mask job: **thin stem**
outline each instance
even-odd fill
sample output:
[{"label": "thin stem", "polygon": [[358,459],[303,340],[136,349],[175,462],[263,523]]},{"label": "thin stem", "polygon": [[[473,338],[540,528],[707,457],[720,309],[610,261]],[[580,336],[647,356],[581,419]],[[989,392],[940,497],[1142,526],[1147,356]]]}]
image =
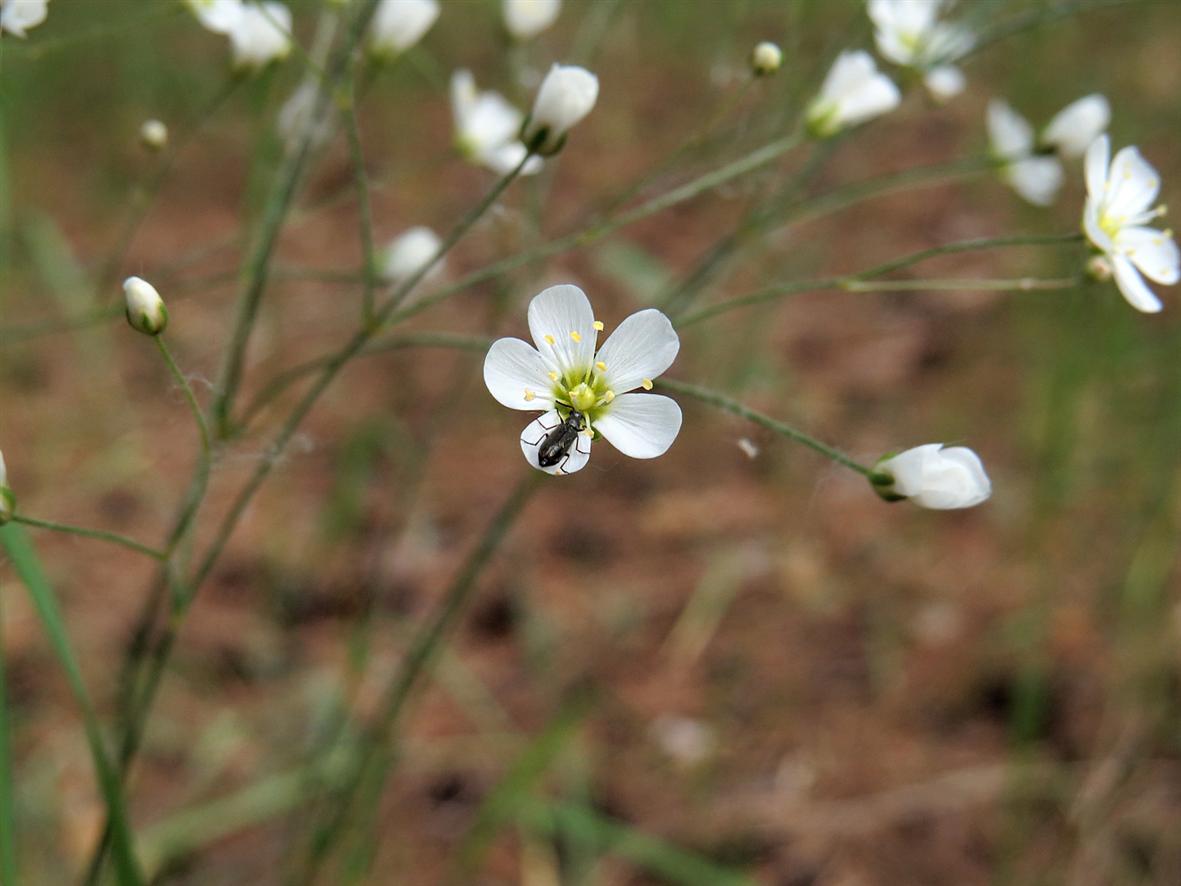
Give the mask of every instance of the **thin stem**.
[{"label": "thin stem", "polygon": [[853,292],[923,291],[937,290],[998,291],[1018,291],[1057,290],[1077,287],[1082,279],[1078,277],[1054,278],[1038,278],[1024,277],[1008,279],[932,279],[906,280],[852,280],[844,283],[841,288]]},{"label": "thin stem", "polygon": [[118,545],[159,560],[165,559],[166,553],[127,537],[111,532],[32,518],[19,513],[12,516],[12,522],[18,523],[28,526],[107,542]]},{"label": "thin stem", "polygon": [[358,202],[358,217],[363,257],[362,321],[366,324],[371,323],[373,316],[375,294],[378,282],[369,187],[355,104],[355,95],[351,93],[344,99],[346,106],[344,110],[345,124]]},{"label": "thin stem", "polygon": [[176,383],[180,388],[193,417],[198,429],[202,452],[205,459],[209,459],[211,451],[211,434],[203,412],[200,407],[190,383],[177,364],[162,335],[158,335],[153,337],[171,375]]},{"label": "thin stem", "polygon": [[471,554],[436,608],[427,625],[417,633],[398,670],[387,685],[378,717],[363,736],[361,749],[342,782],[335,806],[326,822],[315,833],[303,873],[298,882],[306,884],[313,882],[321,864],[347,822],[354,795],[362,785],[377,792],[389,767],[376,766],[389,748],[393,731],[412,692],[433,663],[442,644],[473,594],[478,578],[502,540],[521,513],[534,492],[540,487],[541,473],[532,472],[523,479],[491,521],[480,542]]},{"label": "thin stem", "polygon": [[839,450],[786,423],[770,417],[718,392],[689,383],[673,379],[661,378],[660,385],[665,388],[692,397],[759,425],[773,432],[810,448],[837,463],[865,476],[870,474],[871,468],[861,464]]}]

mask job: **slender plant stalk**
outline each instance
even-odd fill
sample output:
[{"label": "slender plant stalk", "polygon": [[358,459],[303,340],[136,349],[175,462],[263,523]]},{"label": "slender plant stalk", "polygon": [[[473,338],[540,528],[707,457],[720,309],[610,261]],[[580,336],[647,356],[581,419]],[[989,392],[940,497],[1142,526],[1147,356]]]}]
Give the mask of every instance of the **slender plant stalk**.
[{"label": "slender plant stalk", "polygon": [[1084,280],[1080,277],[1052,278],[1021,277],[1008,279],[956,279],[876,280],[850,280],[841,285],[843,289],[854,292],[923,291],[952,291],[956,290],[979,291],[1025,291],[1058,290],[1078,287]]},{"label": "slender plant stalk", "polygon": [[378,790],[389,768],[377,766],[391,742],[393,732],[412,692],[433,663],[443,643],[471,598],[483,569],[540,484],[542,474],[531,471],[519,484],[491,521],[484,535],[454,580],[425,627],[417,633],[399,668],[385,688],[377,717],[361,739],[361,746],[341,784],[326,820],[315,831],[304,868],[297,882],[303,884],[313,883],[323,862],[348,822],[352,803],[357,792],[364,784],[367,790]]},{"label": "slender plant stalk", "polygon": [[118,545],[158,560],[163,560],[167,556],[165,552],[116,533],[33,518],[19,513],[12,516],[12,522],[28,526],[102,541]]},{"label": "slender plant stalk", "polygon": [[719,392],[675,379],[662,378],[659,383],[663,388],[689,396],[740,417],[812,449],[839,464],[865,476],[870,474],[871,468],[861,464],[839,450],[786,423],[763,414]]},{"label": "slender plant stalk", "polygon": [[351,91],[343,100],[346,105],[344,109],[345,125],[349,147],[358,205],[358,217],[363,258],[362,322],[367,325],[373,320],[375,294],[378,283],[369,185],[365,164],[355,103],[357,98]]}]

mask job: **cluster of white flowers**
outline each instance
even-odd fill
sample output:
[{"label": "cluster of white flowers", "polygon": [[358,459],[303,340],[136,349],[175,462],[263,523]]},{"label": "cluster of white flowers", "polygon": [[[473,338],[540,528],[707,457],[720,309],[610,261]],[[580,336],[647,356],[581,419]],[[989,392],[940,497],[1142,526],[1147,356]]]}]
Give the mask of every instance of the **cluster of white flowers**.
[{"label": "cluster of white flowers", "polygon": [[0,34],[7,32],[17,37],[24,38],[28,30],[44,22],[48,13],[48,0],[0,0]]},{"label": "cluster of white flowers", "polygon": [[875,42],[882,57],[898,65],[921,73],[927,88],[935,99],[947,100],[962,92],[965,86],[964,74],[953,64],[972,48],[975,38],[966,27],[941,21],[940,17],[948,4],[940,0],[869,0],[868,13],[875,27]]},{"label": "cluster of white flowers", "polygon": [[233,63],[236,68],[247,70],[263,68],[274,61],[283,59],[290,53],[292,21],[291,11],[282,3],[265,0],[256,3],[249,0],[185,0],[204,28],[216,33],[223,34],[230,40]]}]

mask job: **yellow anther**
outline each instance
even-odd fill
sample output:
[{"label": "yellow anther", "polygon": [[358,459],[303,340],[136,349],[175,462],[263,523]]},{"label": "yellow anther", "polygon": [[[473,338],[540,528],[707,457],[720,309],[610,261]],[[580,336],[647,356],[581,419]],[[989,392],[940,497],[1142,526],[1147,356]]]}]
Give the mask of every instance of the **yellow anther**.
[{"label": "yellow anther", "polygon": [[615,398],[615,394],[613,390],[607,390],[604,395],[603,400],[604,403],[608,403],[612,402]]},{"label": "yellow anther", "polygon": [[576,331],[570,331],[570,337],[576,342],[581,342],[582,338],[581,334]]},{"label": "yellow anther", "polygon": [[593,328],[597,331],[603,331],[604,325],[602,321],[597,321],[597,320],[593,322]]},{"label": "yellow anther", "polygon": [[653,389],[653,383],[651,379],[645,378],[642,381],[641,385],[644,389],[649,391]]},{"label": "yellow anther", "polygon": [[607,367],[605,363],[601,361],[595,362],[595,367],[600,371],[606,371]]},{"label": "yellow anther", "polygon": [[524,398],[527,402],[532,401],[536,398],[536,393],[529,389],[525,389]]},{"label": "yellow anther", "polygon": [[556,371],[551,371],[547,373],[551,381],[556,382],[559,380],[560,376]]},{"label": "yellow anther", "polygon": [[555,345],[555,338],[551,335],[547,334],[543,337],[547,344],[551,345]]}]

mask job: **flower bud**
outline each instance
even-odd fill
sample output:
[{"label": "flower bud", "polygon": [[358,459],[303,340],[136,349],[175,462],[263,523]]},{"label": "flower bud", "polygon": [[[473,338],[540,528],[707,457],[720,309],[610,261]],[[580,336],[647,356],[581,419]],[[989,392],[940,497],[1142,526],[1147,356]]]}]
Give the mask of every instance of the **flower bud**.
[{"label": "flower bud", "polygon": [[502,10],[506,29],[512,38],[519,41],[531,39],[554,24],[560,12],[562,0],[503,0]]},{"label": "flower bud", "polygon": [[140,142],[148,149],[154,152],[159,152],[167,145],[168,137],[168,130],[166,125],[158,119],[149,119],[141,125],[139,133]]},{"label": "flower bud", "polygon": [[[436,258],[441,245],[441,240],[432,230],[424,226],[416,226],[407,230],[392,241],[387,248],[382,277],[395,284],[403,283]],[[428,278],[440,271],[441,263],[435,265],[428,274]]]},{"label": "flower bud", "polygon": [[5,464],[2,451],[0,453],[0,527],[11,521],[14,514],[16,504],[14,495],[8,484]]},{"label": "flower bud", "polygon": [[752,52],[750,61],[752,70],[755,76],[762,77],[771,75],[777,72],[781,66],[783,57],[782,49],[774,43],[767,41],[757,43]]},{"label": "flower bud", "polygon": [[941,442],[919,446],[880,460],[869,475],[869,480],[878,494],[887,501],[896,501],[906,498],[922,507],[932,509],[957,509],[975,506],[988,499],[991,493],[991,483],[978,456],[970,449],[963,447],[944,448]]},{"label": "flower bud", "polygon": [[126,303],[126,316],[129,323],[136,330],[145,334],[155,336],[163,332],[168,323],[168,312],[162,299],[155,288],[149,283],[141,278],[133,276],[126,279],[123,285]]},{"label": "flower bud", "polygon": [[545,156],[556,154],[564,144],[567,131],[590,113],[596,103],[599,86],[597,76],[582,68],[555,64],[543,80],[530,115],[522,129],[521,139],[531,151]]},{"label": "flower bud", "polygon": [[1098,282],[1107,282],[1111,280],[1114,274],[1114,268],[1108,256],[1103,254],[1095,254],[1086,262],[1085,271],[1088,277]]}]

